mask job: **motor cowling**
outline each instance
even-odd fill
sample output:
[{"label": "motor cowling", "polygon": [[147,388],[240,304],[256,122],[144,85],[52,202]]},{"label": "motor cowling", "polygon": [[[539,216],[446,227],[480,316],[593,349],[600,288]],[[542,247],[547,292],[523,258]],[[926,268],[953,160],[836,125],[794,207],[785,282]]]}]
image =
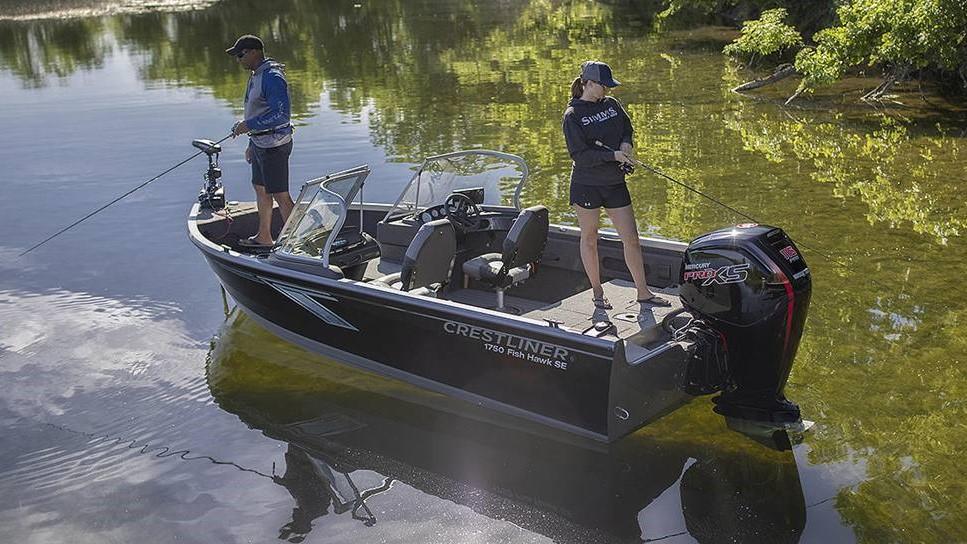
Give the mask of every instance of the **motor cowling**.
[{"label": "motor cowling", "polygon": [[[696,319],[694,327],[711,328],[721,341],[714,349],[724,351],[726,356],[721,395],[715,399],[717,412],[730,417],[780,424],[800,422],[799,407],[785,398],[784,390],[803,330],[811,292],[811,280],[809,270],[797,247],[781,229],[763,225],[745,224],[705,234],[692,241],[687,248],[680,273],[680,295],[684,306]],[[708,354],[699,353],[696,360],[709,360]]]}]

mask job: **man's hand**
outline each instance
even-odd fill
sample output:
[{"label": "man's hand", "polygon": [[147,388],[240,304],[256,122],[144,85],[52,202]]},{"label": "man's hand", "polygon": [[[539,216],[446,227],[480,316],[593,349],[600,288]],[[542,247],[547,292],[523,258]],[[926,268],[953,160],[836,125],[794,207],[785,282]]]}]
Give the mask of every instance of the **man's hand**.
[{"label": "man's hand", "polygon": [[245,134],[250,130],[245,121],[243,120],[235,123],[232,129],[232,136],[235,137],[240,135]]},{"label": "man's hand", "polygon": [[251,164],[252,160],[252,146],[248,145],[245,150],[245,159],[247,163]]}]

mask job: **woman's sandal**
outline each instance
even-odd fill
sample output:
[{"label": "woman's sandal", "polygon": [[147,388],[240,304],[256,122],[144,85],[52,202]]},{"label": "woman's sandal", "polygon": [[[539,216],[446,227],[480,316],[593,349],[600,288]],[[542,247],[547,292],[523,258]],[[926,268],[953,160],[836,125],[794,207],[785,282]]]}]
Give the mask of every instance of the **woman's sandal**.
[{"label": "woman's sandal", "polygon": [[613,309],[613,307],[605,296],[601,296],[592,298],[592,302],[596,308],[601,309],[608,310]]},{"label": "woman's sandal", "polygon": [[647,304],[658,307],[671,307],[673,303],[657,295],[652,295],[654,296],[644,299],[637,299],[637,302],[641,304]]}]

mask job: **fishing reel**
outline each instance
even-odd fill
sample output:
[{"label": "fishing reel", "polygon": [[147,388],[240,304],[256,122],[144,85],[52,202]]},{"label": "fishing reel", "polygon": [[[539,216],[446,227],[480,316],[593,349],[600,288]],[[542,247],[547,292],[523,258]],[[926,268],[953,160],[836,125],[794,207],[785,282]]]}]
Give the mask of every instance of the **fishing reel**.
[{"label": "fishing reel", "polygon": [[204,176],[205,183],[199,193],[198,200],[202,208],[206,208],[214,210],[222,210],[225,206],[225,199],[224,188],[220,180],[222,172],[218,165],[218,155],[222,150],[220,146],[210,140],[200,139],[192,140],[192,145],[206,154],[208,158],[208,168]]},{"label": "fishing reel", "polygon": [[625,175],[629,175],[633,173],[634,172],[634,168],[633,164],[627,163],[619,163],[619,168]]}]

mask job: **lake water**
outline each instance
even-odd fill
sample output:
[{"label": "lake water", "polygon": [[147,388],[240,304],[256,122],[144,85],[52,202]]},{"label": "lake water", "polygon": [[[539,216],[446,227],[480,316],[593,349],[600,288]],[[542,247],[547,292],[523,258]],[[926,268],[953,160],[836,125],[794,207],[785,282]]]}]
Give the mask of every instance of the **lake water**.
[{"label": "lake water", "polygon": [[[967,471],[959,457],[967,442],[967,295],[958,280],[966,273],[965,110],[913,82],[876,108],[857,101],[876,81],[856,79],[784,108],[795,81],[742,98],[727,89],[753,76],[718,53],[735,32],[713,27],[657,26],[637,2],[424,0],[412,2],[80,1],[0,2],[0,48],[0,118],[4,123],[0,209],[0,541],[7,542],[720,542],[950,542],[967,540]],[[803,246],[814,277],[811,311],[787,393],[817,425],[792,452],[778,453],[727,430],[704,397],[602,452],[555,442],[465,416],[476,411],[442,408],[439,397],[360,373],[287,344],[225,305],[214,277],[185,234],[185,220],[205,167],[198,158],[19,260],[17,253],[194,152],[191,139],[224,137],[239,114],[246,73],[222,51],[245,31],[264,37],[269,54],[285,63],[298,127],[291,164],[293,183],[363,163],[372,167],[365,200],[391,200],[422,157],[472,146],[521,154],[533,169],[524,204],[548,204],[555,222],[575,223],[567,204],[568,159],[559,127],[570,81],[585,58],[606,59],[624,84],[615,91],[633,118],[639,158],[769,224],[782,226]],[[741,219],[677,186],[639,170],[630,183],[642,232],[683,240]],[[228,142],[221,162],[229,199],[252,199],[241,142]]]}]

